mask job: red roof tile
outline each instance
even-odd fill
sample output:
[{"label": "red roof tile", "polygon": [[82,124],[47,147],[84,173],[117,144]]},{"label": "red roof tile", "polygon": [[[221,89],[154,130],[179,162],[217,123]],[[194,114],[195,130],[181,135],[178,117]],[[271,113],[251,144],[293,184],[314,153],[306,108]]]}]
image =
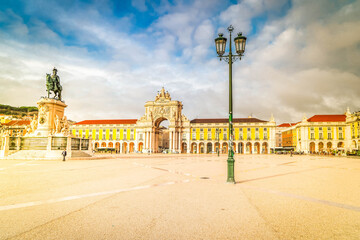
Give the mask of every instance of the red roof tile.
[{"label": "red roof tile", "polygon": [[9,126],[15,126],[26,125],[30,125],[30,121],[28,120],[11,120],[11,121],[7,123],[3,123],[2,125]]},{"label": "red roof tile", "polygon": [[278,127],[290,127],[295,125],[298,123],[284,123],[277,126]]},{"label": "red roof tile", "polygon": [[86,120],[73,124],[76,125],[85,125],[102,124],[136,124],[137,120],[138,119],[108,119],[106,120]]},{"label": "red roof tile", "polygon": [[309,122],[345,122],[346,120],[346,115],[342,115],[344,114],[340,115],[315,115],[308,119],[306,120]]},{"label": "red roof tile", "polygon": [[[215,119],[194,119],[189,122],[191,123],[228,123],[229,121],[229,119],[225,118],[219,118]],[[267,122],[267,121],[256,119],[258,118],[234,118],[233,121],[233,123],[241,123],[258,122]]]}]

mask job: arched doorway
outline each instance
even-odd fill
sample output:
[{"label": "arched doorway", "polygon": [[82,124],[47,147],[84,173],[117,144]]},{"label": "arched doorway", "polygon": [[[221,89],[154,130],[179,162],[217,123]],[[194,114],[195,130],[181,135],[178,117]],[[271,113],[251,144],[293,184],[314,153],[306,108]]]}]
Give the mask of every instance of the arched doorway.
[{"label": "arched doorway", "polygon": [[357,149],[357,144],[355,140],[353,140],[351,146],[352,151],[353,150]]},{"label": "arched doorway", "polygon": [[101,147],[106,147],[106,143],[104,142],[102,142],[101,145]]},{"label": "arched doorway", "polygon": [[98,149],[99,145],[99,143],[97,142],[95,142],[95,150]]},{"label": "arched doorway", "polygon": [[187,143],[183,142],[182,145],[181,153],[187,153]]},{"label": "arched doorway", "polygon": [[262,145],[262,152],[263,154],[267,154],[268,152],[268,146],[267,142],[264,142]]},{"label": "arched doorway", "polygon": [[215,152],[218,153],[219,153],[220,149],[220,144],[221,143],[217,142],[215,144]]},{"label": "arched doorway", "polygon": [[315,143],[313,142],[311,142],[309,148],[310,146],[310,153],[314,153],[315,151]]},{"label": "arched doorway", "polygon": [[132,141],[129,145],[129,153],[133,153],[134,151],[134,144]]},{"label": "arched doorway", "polygon": [[237,147],[235,142],[232,142],[233,149],[233,153],[237,153],[236,152]]},{"label": "arched doorway", "polygon": [[191,146],[191,153],[197,153],[197,144],[196,143],[192,143]]},{"label": "arched doorway", "polygon": [[212,143],[207,143],[207,149],[206,153],[211,153],[212,151]]},{"label": "arched doorway", "polygon": [[238,142],[238,147],[239,151],[237,151],[241,154],[245,153],[244,152],[244,147],[242,142],[240,142],[239,144]]},{"label": "arched doorway", "polygon": [[332,147],[332,144],[333,143],[329,142],[327,144],[327,148],[329,151]]},{"label": "arched doorway", "polygon": [[154,123],[154,149],[155,152],[162,152],[166,150],[170,149],[170,134],[173,134],[169,132],[169,122],[166,118],[162,117],[159,117]]},{"label": "arched doorway", "polygon": [[125,141],[122,146],[123,150],[122,148],[122,153],[126,153],[127,151],[127,145],[128,145]]},{"label": "arched doorway", "polygon": [[260,152],[260,146],[259,142],[256,142],[254,145],[254,149],[255,153],[259,154]]},{"label": "arched doorway", "polygon": [[318,145],[319,148],[319,152],[323,151],[324,147],[324,145],[321,141]]},{"label": "arched doorway", "polygon": [[343,142],[339,142],[337,146],[337,147],[342,149],[343,147],[344,149],[344,143]]},{"label": "arched doorway", "polygon": [[227,154],[228,152],[228,146],[227,142],[224,142],[222,145],[222,153]]},{"label": "arched doorway", "polygon": [[143,142],[140,142],[138,145],[138,151],[141,152],[143,151]]},{"label": "arched doorway", "polygon": [[203,142],[199,144],[199,151],[200,153],[204,153],[205,151],[204,143]]},{"label": "arched doorway", "polygon": [[111,142],[109,142],[108,146],[109,148],[113,148],[113,143]]},{"label": "arched doorway", "polygon": [[116,142],[115,147],[117,153],[121,152],[120,151],[120,143],[118,142]]},{"label": "arched doorway", "polygon": [[246,153],[252,154],[252,145],[249,141],[247,144],[246,142]]}]

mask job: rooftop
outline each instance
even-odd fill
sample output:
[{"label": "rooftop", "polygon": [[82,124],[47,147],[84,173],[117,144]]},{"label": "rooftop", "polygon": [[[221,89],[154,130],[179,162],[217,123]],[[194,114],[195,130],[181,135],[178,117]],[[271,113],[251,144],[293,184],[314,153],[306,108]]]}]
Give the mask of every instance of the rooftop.
[{"label": "rooftop", "polygon": [[277,126],[278,127],[291,127],[296,125],[298,123],[283,123]]},{"label": "rooftop", "polygon": [[[212,119],[194,119],[189,122],[191,123],[228,123],[229,121],[229,119],[227,118],[216,118]],[[250,123],[269,122],[267,121],[261,120],[256,118],[233,118],[233,123]]]},{"label": "rooftop", "polygon": [[2,125],[7,126],[15,126],[26,125],[30,125],[30,121],[28,120],[11,120],[10,122],[6,123],[2,123]]},{"label": "rooftop", "polygon": [[306,120],[309,122],[345,122],[346,120],[346,115],[342,114],[340,115],[315,115],[308,119]]},{"label": "rooftop", "polygon": [[85,125],[102,124],[136,124],[137,120],[138,119],[109,119],[107,120],[87,120],[81,121],[77,123],[73,124],[76,125]]}]

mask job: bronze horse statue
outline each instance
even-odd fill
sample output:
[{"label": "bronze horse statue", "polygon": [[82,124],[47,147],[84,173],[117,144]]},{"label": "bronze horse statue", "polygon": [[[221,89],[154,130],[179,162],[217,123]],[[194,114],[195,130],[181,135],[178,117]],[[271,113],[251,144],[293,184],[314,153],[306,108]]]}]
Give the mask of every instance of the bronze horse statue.
[{"label": "bronze horse statue", "polygon": [[57,99],[61,101],[61,96],[62,86],[60,85],[59,76],[55,75],[57,74],[55,72],[54,76],[49,75],[51,74],[46,74],[46,84],[48,96],[48,98],[50,97],[50,93],[53,92],[54,94],[54,99]]}]

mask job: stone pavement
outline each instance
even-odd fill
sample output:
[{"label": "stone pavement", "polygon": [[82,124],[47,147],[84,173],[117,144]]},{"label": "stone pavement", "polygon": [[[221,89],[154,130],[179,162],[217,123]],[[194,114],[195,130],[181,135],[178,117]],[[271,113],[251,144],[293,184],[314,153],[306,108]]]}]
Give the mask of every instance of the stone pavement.
[{"label": "stone pavement", "polygon": [[226,156],[206,155],[164,155],[126,154],[98,160],[47,161],[43,160],[0,160],[0,239],[360,239],[360,158],[318,156],[260,155],[235,155],[235,171],[236,185],[226,183]]}]

